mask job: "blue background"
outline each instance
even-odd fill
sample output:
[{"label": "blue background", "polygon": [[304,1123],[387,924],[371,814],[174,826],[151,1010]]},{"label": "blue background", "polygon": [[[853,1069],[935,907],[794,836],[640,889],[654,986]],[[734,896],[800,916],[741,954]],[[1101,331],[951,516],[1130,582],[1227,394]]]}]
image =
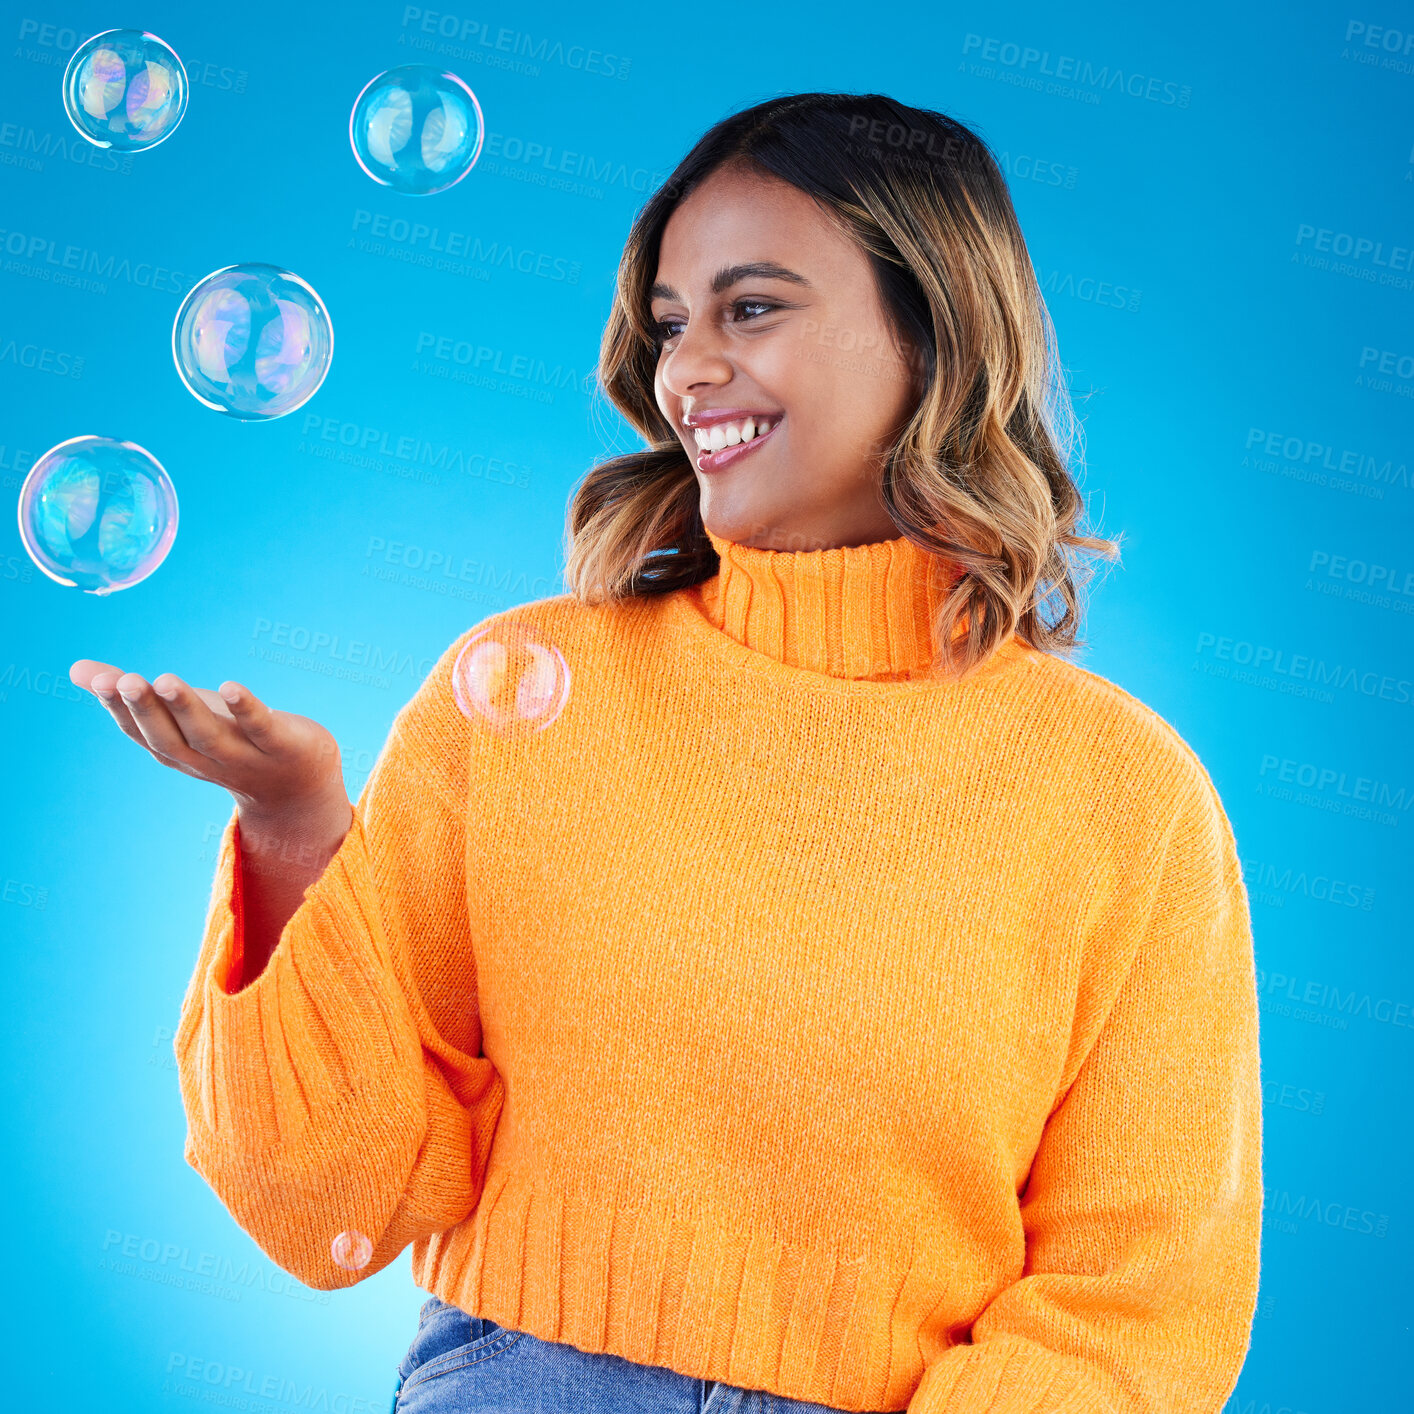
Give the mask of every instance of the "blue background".
[{"label": "blue background", "polygon": [[[1083,487],[1100,533],[1126,532],[1123,564],[1096,577],[1082,662],[1151,704],[1197,749],[1228,806],[1249,882],[1263,1001],[1267,1214],[1254,1345],[1229,1409],[1323,1411],[1393,1407],[1409,1390],[1411,881],[1411,416],[1414,375],[1411,271],[1381,283],[1414,243],[1414,51],[1410,6],[1186,6],[1171,24],[1111,3],[1078,15],[1039,4],[914,5],[901,13],[797,3],[744,26],[740,14],[552,5],[436,11],[480,30],[443,42],[397,4],[32,6],[21,0],[0,21],[0,473],[12,497],[32,460],[57,441],[92,432],[138,441],[167,466],[181,499],[176,546],[150,580],[106,600],[59,587],[28,563],[12,516],[0,547],[0,701],[7,801],[0,827],[10,1268],[3,1325],[17,1377],[79,1409],[187,1408],[170,1372],[183,1361],[206,1360],[328,1394],[331,1407],[385,1409],[422,1300],[402,1255],[386,1275],[335,1294],[307,1291],[271,1265],[188,1166],[170,1036],[193,964],[227,795],[157,765],[67,680],[68,664],[87,656],[212,687],[228,676],[334,730],[356,794],[399,708],[453,637],[497,608],[559,592],[566,497],[590,464],[638,442],[590,381],[618,260],[634,211],[704,129],[730,111],[785,90],[883,91],[974,124],[1003,159],[1087,430]],[[185,289],[216,267],[250,260],[292,268],[322,293],[336,330],[332,372],[306,408],[268,424],[241,423],[200,407],[174,373],[169,329]],[[359,171],[346,136],[353,97],[382,68],[421,60],[453,68],[478,92],[488,129],[481,161],[465,182],[430,198],[400,198]],[[60,107],[63,64],[82,37],[117,25],[152,29],[180,52],[194,80],[186,119],[163,145],[117,162],[79,140]],[[514,256],[438,269],[433,236],[372,242],[377,219],[417,221]],[[116,272],[93,289],[42,278],[70,245]],[[1384,243],[1345,265],[1308,227]],[[1067,57],[1093,74],[1062,93],[1034,76]],[[456,342],[502,370],[467,382]],[[378,450],[405,437],[430,460],[401,462]],[[386,671],[338,676],[374,648]],[[508,43],[553,51],[527,61],[486,41]]]}]

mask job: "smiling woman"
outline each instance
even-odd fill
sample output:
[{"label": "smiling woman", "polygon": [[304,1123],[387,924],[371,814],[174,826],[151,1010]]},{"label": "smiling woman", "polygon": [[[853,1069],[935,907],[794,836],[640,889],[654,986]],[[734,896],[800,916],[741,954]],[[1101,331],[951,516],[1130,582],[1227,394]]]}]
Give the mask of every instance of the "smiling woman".
[{"label": "smiling woman", "polygon": [[[1237,1383],[1255,1312],[1263,1199],[1257,991],[1248,902],[1235,838],[1206,768],[1172,726],[1120,688],[1068,660],[1079,615],[1071,552],[1110,545],[1077,532],[1082,502],[1069,470],[1070,426],[1049,324],[1000,173],[981,140],[952,120],[872,94],[783,97],[727,119],[701,140],[633,227],[603,343],[601,382],[649,446],[591,469],[568,507],[570,593],[513,606],[460,633],[398,716],[351,815],[318,724],[241,705],[233,721],[137,699],[138,731],[170,762],[269,801],[249,844],[238,811],[224,832],[205,936],[174,1036],[192,1163],[269,1256],[319,1290],[364,1281],[412,1245],[412,1278],[431,1298],[398,1373],[400,1414],[448,1411],[1001,1414],[1217,1414]],[[556,711],[527,735],[485,730],[461,668],[490,646],[488,680]],[[565,674],[524,694],[505,665],[526,633]]]}]

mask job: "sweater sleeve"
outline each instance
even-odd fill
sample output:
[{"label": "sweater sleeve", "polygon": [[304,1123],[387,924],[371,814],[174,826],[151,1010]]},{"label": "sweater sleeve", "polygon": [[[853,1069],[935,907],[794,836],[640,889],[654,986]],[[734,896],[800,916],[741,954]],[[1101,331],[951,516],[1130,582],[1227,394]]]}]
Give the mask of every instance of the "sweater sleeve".
[{"label": "sweater sleeve", "polygon": [[476,1207],[503,1096],[501,1077],[481,1051],[481,1027],[465,890],[469,729],[451,694],[451,672],[465,634],[445,653],[397,718],[353,810],[352,827],[287,924],[263,972],[240,986],[241,930],[239,823],[234,810],[222,838],[202,943],[173,1039],[188,1130],[184,1156],[272,1261],[311,1287],[326,1290],[359,1282],[391,1262],[411,1241],[454,1226]]},{"label": "sweater sleeve", "polygon": [[908,1414],[1218,1414],[1234,1389],[1249,1346],[1258,1288],[1263,1190],[1258,998],[1248,898],[1231,829],[1207,773],[1201,772],[1167,832],[1151,906],[1121,955],[1130,958],[1093,1042],[1044,1128],[1020,1205],[1026,1249],[1022,1276],[999,1292],[972,1324],[971,1338],[928,1363]]}]

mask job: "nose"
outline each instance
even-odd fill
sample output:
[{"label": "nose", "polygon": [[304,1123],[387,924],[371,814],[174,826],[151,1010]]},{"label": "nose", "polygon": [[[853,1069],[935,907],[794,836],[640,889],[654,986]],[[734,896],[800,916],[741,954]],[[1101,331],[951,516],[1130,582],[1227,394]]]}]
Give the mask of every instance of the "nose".
[{"label": "nose", "polygon": [[735,371],[724,352],[721,340],[708,325],[699,322],[696,328],[690,320],[673,347],[664,353],[660,363],[659,374],[668,390],[680,398],[690,395],[704,387],[715,387],[730,381]]}]

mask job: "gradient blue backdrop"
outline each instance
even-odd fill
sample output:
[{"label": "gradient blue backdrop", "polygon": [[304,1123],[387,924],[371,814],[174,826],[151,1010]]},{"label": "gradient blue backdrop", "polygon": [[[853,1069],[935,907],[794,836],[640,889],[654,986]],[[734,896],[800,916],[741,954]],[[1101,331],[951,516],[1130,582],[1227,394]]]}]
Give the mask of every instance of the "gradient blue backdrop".
[{"label": "gradient blue backdrop", "polygon": [[[1095,580],[1083,662],[1160,711],[1200,753],[1232,816],[1252,900],[1263,1006],[1267,1209],[1260,1311],[1232,1410],[1389,1409],[1408,1397],[1412,974],[1408,950],[1414,571],[1409,473],[1414,382],[1414,9],[1382,0],[1339,6],[1185,6],[1171,23],[1114,3],[1074,13],[1034,4],[775,7],[764,24],[730,11],[552,5],[436,9],[360,0],[331,5],[4,4],[0,31],[0,474],[11,499],[35,456],[85,432],[137,440],[166,464],[181,498],[179,537],[155,576],[106,600],[59,587],[29,565],[12,519],[0,547],[0,718],[6,765],[0,855],[9,1248],[3,1327],[15,1391],[108,1412],[191,1407],[177,1376],[205,1361],[205,1389],[282,1392],[249,1408],[385,1409],[422,1300],[403,1256],[383,1275],[334,1295],[302,1289],[266,1260],[187,1164],[170,1036],[193,964],[227,795],[155,764],[66,678],[79,656],[212,686],[230,676],[332,728],[356,794],[398,708],[453,637],[497,608],[559,592],[566,497],[590,463],[638,443],[591,381],[617,262],[633,213],[703,129],[731,110],[785,90],[881,90],[975,124],[1003,159],[1086,425],[1084,487],[1099,531],[1126,534],[1123,565]],[[242,424],[200,407],[175,376],[169,330],[183,292],[212,269],[249,260],[288,266],[322,292],[336,329],[332,373],[307,408],[269,424]],[[348,148],[347,112],[364,82],[387,66],[420,60],[454,68],[477,90],[488,128],[478,169],[445,194],[404,199],[366,178]],[[116,162],[79,140],[60,108],[62,66],[81,38],[116,25],[151,29],[178,49],[193,77],[188,116],[160,147]],[[79,248],[91,287],[57,282],[66,247]]]}]

